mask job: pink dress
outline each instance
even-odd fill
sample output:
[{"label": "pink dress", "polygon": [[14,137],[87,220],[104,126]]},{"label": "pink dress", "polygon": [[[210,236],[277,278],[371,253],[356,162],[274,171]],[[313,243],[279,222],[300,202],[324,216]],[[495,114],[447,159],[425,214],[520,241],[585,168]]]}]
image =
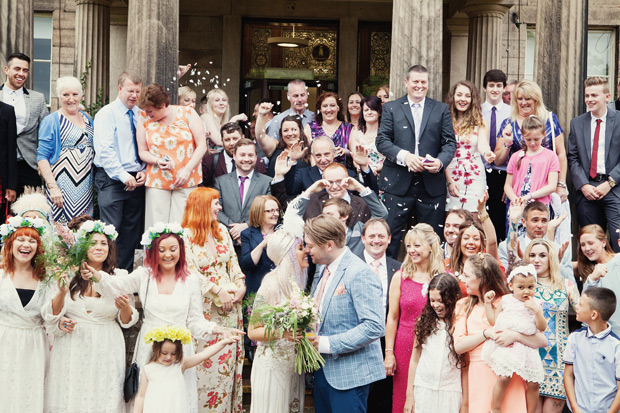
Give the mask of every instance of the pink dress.
[{"label": "pink dress", "polygon": [[396,274],[401,276],[400,299],[399,303],[400,313],[399,322],[394,345],[394,353],[396,361],[396,371],[393,378],[393,397],[392,412],[402,413],[406,400],[406,393],[410,358],[412,353],[414,340],[414,330],[416,321],[426,303],[426,297],[421,294],[422,288],[424,284],[408,279],[402,278],[402,270]]}]

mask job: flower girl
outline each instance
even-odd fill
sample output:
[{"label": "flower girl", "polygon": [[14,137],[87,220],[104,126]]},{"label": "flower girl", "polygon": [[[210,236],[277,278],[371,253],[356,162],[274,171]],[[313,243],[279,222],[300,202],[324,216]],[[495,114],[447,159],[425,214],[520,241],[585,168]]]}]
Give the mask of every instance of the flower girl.
[{"label": "flower girl", "polygon": [[134,413],[154,413],[158,412],[167,413],[185,413],[188,405],[183,372],[187,369],[191,368],[215,355],[227,345],[239,340],[239,337],[226,338],[196,354],[183,358],[183,345],[191,343],[191,334],[188,329],[181,327],[162,326],[148,332],[144,339],[147,344],[152,343],[152,356],[149,362],[145,365],[141,374],[139,389],[134,404]]}]

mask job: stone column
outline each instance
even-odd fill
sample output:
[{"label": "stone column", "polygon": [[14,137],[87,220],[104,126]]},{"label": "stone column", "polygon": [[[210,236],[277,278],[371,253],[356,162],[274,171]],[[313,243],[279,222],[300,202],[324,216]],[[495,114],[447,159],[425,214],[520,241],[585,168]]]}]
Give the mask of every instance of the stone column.
[{"label": "stone column", "polygon": [[570,120],[579,115],[583,106],[583,82],[586,76],[584,57],[584,39],[587,35],[587,1],[563,0],[538,0],[537,10],[536,37],[535,81],[541,86],[545,107],[557,114],[561,125],[566,130],[565,137],[566,143]]},{"label": "stone column", "polygon": [[231,115],[237,115],[240,111],[239,102],[241,75],[241,61],[242,29],[242,21],[241,16],[237,15],[223,15],[222,58],[222,70],[220,86],[225,90],[229,98],[229,103],[231,110]]},{"label": "stone column", "polygon": [[[33,59],[33,6],[34,0],[0,0],[0,66],[4,67],[7,61],[8,56],[13,53],[23,53]],[[31,84],[31,75],[26,85],[28,88]]]},{"label": "stone column", "polygon": [[501,68],[502,48],[502,20],[506,13],[512,5],[504,0],[474,0],[468,2],[463,10],[469,18],[469,28],[467,54],[467,79],[479,87],[481,92],[483,87],[483,79],[484,75],[488,70]]},{"label": "stone column", "polygon": [[357,62],[358,20],[356,17],[342,17],[340,21],[338,45],[338,91],[339,95],[343,100],[343,102],[346,106],[345,100],[349,93],[356,91],[357,81]]},{"label": "stone column", "polygon": [[469,18],[465,15],[461,13],[456,13],[453,17],[447,20],[446,25],[450,33],[450,62],[449,87],[459,81],[467,78],[467,68],[464,64],[458,64],[467,60],[467,51],[469,27]]},{"label": "stone column", "polygon": [[127,57],[127,68],[135,70],[142,76],[144,86],[154,82],[162,85],[169,91],[171,103],[176,103],[178,84],[177,74],[178,64],[179,36],[179,0],[130,0],[128,14]]},{"label": "stone column", "polygon": [[443,34],[443,0],[393,0],[393,7],[390,76],[390,91],[393,99],[399,98],[406,93],[404,84],[408,68],[413,65],[418,64],[424,65],[429,71],[429,84],[428,97],[442,101],[442,56]]},{"label": "stone column", "polygon": [[110,0],[76,0],[75,41],[75,75],[79,78],[84,75],[85,81],[84,99],[87,106],[95,104],[99,95],[101,105],[105,104],[105,100],[109,97],[109,66],[110,22]]}]

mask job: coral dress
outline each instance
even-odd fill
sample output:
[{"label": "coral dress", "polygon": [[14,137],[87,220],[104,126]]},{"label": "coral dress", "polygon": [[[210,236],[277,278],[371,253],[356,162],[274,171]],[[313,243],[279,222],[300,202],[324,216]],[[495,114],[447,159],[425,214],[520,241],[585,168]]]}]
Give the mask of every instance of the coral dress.
[{"label": "coral dress", "polygon": [[[492,391],[497,378],[489,366],[482,360],[481,355],[483,345],[481,344],[468,352],[469,357],[468,372],[468,393],[469,412],[474,413],[491,411]],[[480,305],[474,306],[471,312],[467,317],[466,306],[468,298],[462,298],[457,304],[455,312],[456,316],[454,336],[455,345],[466,336],[475,334],[492,327],[486,317],[484,306]],[[525,386],[523,380],[514,375],[507,389],[501,408],[502,413],[521,413],[526,412]],[[464,396],[466,389],[462,389]]]},{"label": "coral dress", "polygon": [[411,279],[406,279],[402,278],[402,270],[395,275],[401,277],[400,298],[399,304],[400,312],[399,322],[394,345],[394,353],[396,360],[396,370],[393,379],[393,403],[392,412],[402,413],[406,400],[406,393],[410,360],[413,348],[415,323],[426,303],[426,296],[423,296],[421,292],[424,285]]},{"label": "coral dress", "polygon": [[[541,383],[544,379],[544,372],[538,349],[532,348],[518,342],[514,342],[511,346],[505,347],[500,346],[493,340],[486,340],[482,350],[482,358],[494,371],[498,375],[509,377],[516,374],[526,381]],[[533,335],[537,332],[534,312],[526,308],[523,302],[517,299],[510,293],[501,297],[502,311],[497,317],[495,327],[500,330],[512,330],[527,335]]]}]

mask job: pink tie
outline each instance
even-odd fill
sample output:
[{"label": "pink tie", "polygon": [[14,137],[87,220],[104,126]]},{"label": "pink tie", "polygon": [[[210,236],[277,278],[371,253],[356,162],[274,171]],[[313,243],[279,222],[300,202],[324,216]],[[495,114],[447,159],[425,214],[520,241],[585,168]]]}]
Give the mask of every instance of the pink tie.
[{"label": "pink tie", "polygon": [[380,260],[375,260],[370,263],[371,267],[376,274],[380,277],[381,277],[379,270],[381,268],[381,264],[382,265]]},{"label": "pink tie", "polygon": [[330,276],[331,275],[329,269],[325,267],[318,291],[315,297],[315,303],[318,309],[320,310],[321,303],[324,293],[325,287]]}]

